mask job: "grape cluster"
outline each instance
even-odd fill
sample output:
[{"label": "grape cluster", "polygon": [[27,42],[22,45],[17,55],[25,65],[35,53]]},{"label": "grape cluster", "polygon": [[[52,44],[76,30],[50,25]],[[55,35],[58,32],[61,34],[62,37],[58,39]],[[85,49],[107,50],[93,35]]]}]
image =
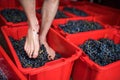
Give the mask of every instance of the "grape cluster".
[{"label": "grape cluster", "polygon": [[27,21],[27,18],[24,12],[20,10],[16,9],[2,9],[4,10],[0,10],[2,11],[0,12],[3,17],[9,22],[11,22],[15,23]]},{"label": "grape cluster", "polygon": [[63,10],[69,12],[78,16],[83,16],[84,17],[88,16],[88,14],[82,10],[79,10],[75,8],[71,7],[64,7]]},{"label": "grape cluster", "polygon": [[[40,53],[37,58],[33,59],[35,58],[29,58],[24,50],[24,45],[26,37],[25,39],[25,37],[20,40],[16,40],[11,37],[9,37],[10,41],[11,41],[14,48],[15,49],[18,56],[22,65],[24,68],[31,67],[36,68],[42,66],[47,62],[52,61],[48,59],[48,54],[45,47],[43,46],[45,45],[41,45],[39,53]],[[61,56],[61,55],[56,53],[56,55],[54,59],[55,60],[60,58]]]},{"label": "grape cluster", "polygon": [[89,39],[86,41],[81,45],[79,47],[83,49],[83,50],[90,58],[91,59],[96,63],[102,66],[104,66],[114,62],[120,60],[120,44],[115,44],[114,41],[107,38],[102,38],[98,40]]},{"label": "grape cluster", "polygon": [[55,19],[63,18],[67,18],[67,17],[62,11],[58,10],[56,14]]},{"label": "grape cluster", "polygon": [[5,75],[1,69],[0,71],[0,80],[8,80],[6,76]]},{"label": "grape cluster", "polygon": [[65,32],[72,34],[80,32],[90,31],[91,30],[96,30],[104,28],[97,22],[90,21],[84,20],[74,20],[76,21],[72,20],[70,20],[65,24],[60,24],[59,27]]}]

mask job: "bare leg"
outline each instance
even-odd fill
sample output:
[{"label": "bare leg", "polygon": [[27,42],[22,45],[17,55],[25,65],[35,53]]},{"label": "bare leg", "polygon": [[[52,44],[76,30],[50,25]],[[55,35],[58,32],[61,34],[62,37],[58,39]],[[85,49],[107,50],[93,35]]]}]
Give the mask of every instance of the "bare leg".
[{"label": "bare leg", "polygon": [[37,18],[36,17],[35,4],[35,0],[19,0],[22,5],[27,16],[29,25],[28,32],[26,39],[25,45],[24,48],[27,54],[31,59],[32,57],[35,58],[38,56],[39,46],[39,35],[36,33],[39,31],[39,27]]},{"label": "bare leg", "polygon": [[46,40],[46,36],[51,25],[56,13],[58,8],[59,0],[44,0],[43,6],[42,9],[42,22],[40,32],[40,44],[44,44],[46,48],[49,55],[50,57],[51,55],[51,59],[54,59],[55,55],[55,53],[53,49],[51,48],[50,47],[47,42]]}]

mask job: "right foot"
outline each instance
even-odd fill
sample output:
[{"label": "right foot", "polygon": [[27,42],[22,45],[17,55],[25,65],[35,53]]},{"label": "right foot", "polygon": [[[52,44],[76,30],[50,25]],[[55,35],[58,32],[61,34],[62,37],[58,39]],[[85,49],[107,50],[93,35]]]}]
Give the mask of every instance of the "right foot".
[{"label": "right foot", "polygon": [[38,35],[39,29],[39,25],[38,24],[33,26],[36,26],[34,28],[30,27],[28,30],[28,35],[27,33],[25,44],[24,49],[29,57],[30,58],[36,58],[38,56],[39,46],[40,48],[39,41],[39,33]]},{"label": "right foot", "polygon": [[[46,42],[46,40],[42,41],[42,42],[40,41],[40,44],[43,44],[45,47],[48,54],[48,58],[49,60],[54,60],[54,57],[55,57],[55,51],[48,45],[48,43]],[[41,40],[41,39],[40,39]]]}]

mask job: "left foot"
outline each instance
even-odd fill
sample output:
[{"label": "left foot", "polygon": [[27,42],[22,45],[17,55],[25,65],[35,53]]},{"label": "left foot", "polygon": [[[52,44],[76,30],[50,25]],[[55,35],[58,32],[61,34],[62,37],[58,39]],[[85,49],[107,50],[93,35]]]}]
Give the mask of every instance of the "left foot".
[{"label": "left foot", "polygon": [[[34,25],[34,28],[31,27],[31,24],[28,29],[28,33],[26,37],[26,39],[24,49],[29,57],[30,58],[36,58],[38,56],[39,46],[39,41],[38,28],[37,30],[38,26],[40,25]],[[36,26],[37,28],[35,28]]]}]

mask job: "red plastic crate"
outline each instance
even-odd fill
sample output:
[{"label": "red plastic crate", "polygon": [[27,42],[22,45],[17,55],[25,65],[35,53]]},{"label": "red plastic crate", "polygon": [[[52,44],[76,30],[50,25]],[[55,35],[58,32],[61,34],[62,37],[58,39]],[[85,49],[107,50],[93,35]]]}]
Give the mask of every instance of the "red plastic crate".
[{"label": "red plastic crate", "polygon": [[104,9],[102,10],[106,11],[110,12],[108,11],[116,13],[120,13],[120,10],[118,9],[106,6],[97,4],[95,3],[86,2],[84,3],[90,6],[96,7],[100,9]]},{"label": "red plastic crate", "polygon": [[74,6],[80,7],[83,6],[85,7],[89,14],[98,16],[100,15],[107,16],[105,15],[110,15],[116,13],[120,13],[120,10],[118,9],[112,8],[105,6],[94,3],[91,3],[87,1],[84,1],[80,2],[71,2],[71,5]]},{"label": "red plastic crate", "polygon": [[87,1],[76,1],[78,2],[74,1],[70,1],[70,5],[75,6],[82,6],[87,5],[86,2]]},{"label": "red plastic crate", "polygon": [[[99,16],[97,15],[101,16],[100,11],[99,13],[97,12],[94,11],[97,10],[101,11],[99,9],[99,8],[96,9],[96,6],[94,6],[94,3],[91,3],[87,1],[81,1],[75,2],[71,1],[70,7],[71,6],[84,11],[90,15],[93,16]],[[93,4],[93,5],[92,6],[92,4]]]},{"label": "red plastic crate", "polygon": [[[3,26],[5,25],[13,27],[25,25],[27,25],[27,22],[21,22],[17,23],[9,22],[0,14],[0,25]],[[17,8],[13,7],[14,8],[10,7],[9,9],[17,9],[23,11],[23,8],[19,8],[21,7]],[[0,8],[0,11],[4,9],[6,8]]]},{"label": "red plastic crate", "polygon": [[61,58],[57,60],[46,63],[44,66],[37,68],[23,68],[14,49],[8,37],[9,36],[13,37],[15,39],[19,39],[26,35],[27,33],[27,26],[15,27],[13,28],[5,26],[3,28],[2,26],[2,31],[4,35],[5,39],[7,42],[9,48],[12,54],[11,54],[14,58],[13,60],[17,66],[20,71],[30,80],[69,80],[72,68],[72,66],[75,60],[78,59],[81,54],[81,51],[75,46],[67,41],[55,31],[52,29],[49,30],[48,37],[48,42],[51,47],[57,52],[62,55],[62,58]]},{"label": "red plastic crate", "polygon": [[7,77],[7,80],[28,80],[24,77],[26,76],[23,76],[23,75],[16,67],[6,53],[0,45],[0,65],[1,63],[0,68],[1,69],[4,74],[5,72],[5,76]]},{"label": "red plastic crate", "polygon": [[118,9],[106,6],[97,4],[96,3],[92,3],[88,1],[81,1],[83,2],[79,2],[86,5],[87,6],[92,6],[94,8],[104,9],[102,10],[108,12],[106,11],[110,12],[108,11],[116,13],[120,13],[120,10]]},{"label": "red plastic crate", "polygon": [[[99,5],[98,4],[86,2],[87,3],[83,3],[87,5],[84,6],[86,6],[86,10],[92,15],[93,13],[95,16],[96,20],[103,22],[101,23],[109,24],[113,26],[114,25],[120,25],[119,22],[120,24],[119,20],[120,22],[120,15],[119,17],[120,10],[108,7]],[[101,13],[101,11],[102,11],[102,12]]]},{"label": "red plastic crate", "polygon": [[70,5],[70,0],[60,0],[59,3],[60,6],[63,6]]},{"label": "red plastic crate", "polygon": [[41,7],[43,4],[44,0],[36,0],[36,7]]},{"label": "red plastic crate", "polygon": [[[87,10],[86,6],[82,5],[83,6],[78,6],[68,5],[65,7],[75,8],[79,10],[81,10],[88,14],[88,16],[94,16],[90,14]],[[63,10],[65,6],[61,6],[59,9],[61,10],[66,14],[72,17],[85,17],[83,16],[78,16],[74,14],[67,11],[65,11]]]},{"label": "red plastic crate", "polygon": [[[91,4],[86,2],[87,3],[84,3],[85,10],[86,10],[88,14],[89,12],[89,14],[97,17],[98,16],[104,15],[103,16],[114,14],[112,13],[115,13],[109,10],[103,9],[105,8],[98,5],[93,5],[95,4],[91,5]],[[78,6],[75,8],[79,8],[78,9],[82,6]]]},{"label": "red plastic crate", "polygon": [[[85,18],[74,18],[64,19],[58,20],[54,20],[53,25],[53,29],[57,31],[58,33],[67,38],[71,37],[71,38],[78,35],[82,33],[85,34],[83,33],[88,34],[95,31],[99,31],[106,30],[108,28],[109,30],[110,27],[109,26],[102,23],[96,20],[94,20],[94,17],[87,17]],[[93,21],[97,22],[101,24],[102,27],[103,25],[103,29],[97,30],[93,30],[84,32],[80,32],[78,33],[72,34],[65,32],[60,28],[57,26],[60,24],[64,24],[70,20],[82,20]]]},{"label": "red plastic crate", "polygon": [[9,8],[12,7],[10,8],[19,7],[19,2],[16,0],[0,0],[0,7],[3,8]]},{"label": "red plastic crate", "polygon": [[[0,0],[0,8],[9,8],[22,7],[19,1],[20,0],[9,0],[11,1],[7,0]],[[41,7],[43,2],[43,0],[36,0],[36,7]]]},{"label": "red plastic crate", "polygon": [[91,12],[90,13],[95,15],[96,16],[100,15],[107,16],[105,15],[110,15],[114,14],[114,12],[107,10],[106,10],[103,8],[93,6],[89,6],[88,4],[87,9],[88,7],[87,11]]},{"label": "red plastic crate", "polygon": [[107,15],[95,17],[95,20],[97,20],[105,24],[110,24],[108,25],[114,26],[115,25],[116,26],[120,26],[120,18],[119,14],[116,13],[116,14]]},{"label": "red plastic crate", "polygon": [[[72,75],[73,79],[74,80],[120,80],[120,75],[119,73],[120,69],[119,65],[120,67],[120,61],[117,61],[109,64],[105,66],[101,66],[94,62],[83,52],[82,56],[80,56],[80,58],[76,61],[74,66]],[[111,39],[115,41],[115,43],[119,43],[120,45],[120,35],[119,35],[117,30],[115,29],[111,29],[110,31],[110,29],[105,31],[99,32],[101,31],[96,32],[98,31],[88,34],[90,35],[86,34],[79,35],[74,39],[77,39],[77,42],[75,43],[77,46],[83,44],[84,42],[85,41],[89,39],[92,39],[97,40],[101,38],[107,38]]]},{"label": "red plastic crate", "polygon": [[120,26],[120,17],[119,15],[117,25]]},{"label": "red plastic crate", "polygon": [[[120,26],[113,26],[114,28],[118,30],[118,31],[120,31]],[[120,33],[120,32],[117,32],[119,33]]]}]

